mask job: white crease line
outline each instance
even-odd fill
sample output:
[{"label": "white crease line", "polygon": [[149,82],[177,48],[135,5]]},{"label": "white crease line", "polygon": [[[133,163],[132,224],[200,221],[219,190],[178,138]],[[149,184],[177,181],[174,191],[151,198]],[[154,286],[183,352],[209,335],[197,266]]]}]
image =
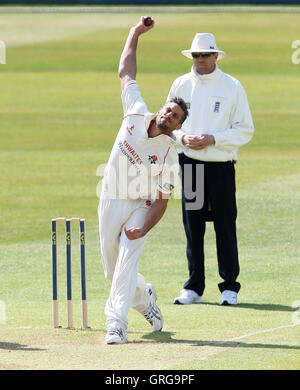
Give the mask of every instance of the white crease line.
[{"label": "white crease line", "polygon": [[268,329],[267,329],[260,331],[249,333],[245,335],[240,336],[233,338],[230,339],[226,341],[224,341],[224,343],[237,340],[248,337],[259,334],[271,332],[276,330],[286,328],[293,327],[298,325],[300,324],[291,324],[289,325],[284,325],[279,327]]},{"label": "white crease line", "polygon": [[[277,330],[287,328],[294,327],[300,324],[297,323],[295,324],[284,325],[279,327],[267,329],[255,332],[250,333],[240,336],[229,339],[218,343],[219,344],[223,344],[230,343],[230,342],[238,340],[252,336],[260,334],[272,332]],[[205,357],[202,357],[198,360],[207,360],[209,356],[213,356],[226,351],[219,350],[214,353],[212,353]]]}]

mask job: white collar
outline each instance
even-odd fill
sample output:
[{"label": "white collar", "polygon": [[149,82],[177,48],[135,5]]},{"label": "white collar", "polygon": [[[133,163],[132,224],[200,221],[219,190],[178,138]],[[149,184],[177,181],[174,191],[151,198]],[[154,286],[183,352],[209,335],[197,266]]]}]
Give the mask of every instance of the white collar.
[{"label": "white collar", "polygon": [[211,80],[215,79],[219,77],[221,73],[221,71],[218,66],[217,63],[214,71],[208,74],[200,74],[194,70],[194,65],[192,66],[191,73],[198,79],[202,81]]},{"label": "white collar", "polygon": [[155,117],[155,114],[148,112],[149,113],[145,113],[144,119],[145,127],[146,131],[147,131],[151,122]]}]

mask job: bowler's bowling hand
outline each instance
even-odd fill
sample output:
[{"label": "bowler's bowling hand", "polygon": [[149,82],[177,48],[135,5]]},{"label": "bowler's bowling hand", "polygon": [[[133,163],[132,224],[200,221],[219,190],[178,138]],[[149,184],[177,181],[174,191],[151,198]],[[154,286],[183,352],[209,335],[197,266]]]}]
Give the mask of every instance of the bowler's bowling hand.
[{"label": "bowler's bowling hand", "polygon": [[124,226],[124,231],[126,235],[129,240],[134,240],[143,237],[146,233],[142,228],[132,227],[127,230],[126,226]]},{"label": "bowler's bowling hand", "polygon": [[147,16],[142,16],[140,19],[140,20],[135,27],[135,30],[140,34],[144,33],[148,31],[154,27],[155,21],[151,17]]},{"label": "bowler's bowling hand", "polygon": [[200,136],[187,135],[183,136],[182,140],[185,146],[192,149],[197,150],[205,149],[207,147],[215,144],[215,140],[213,135],[205,134],[203,134]]}]

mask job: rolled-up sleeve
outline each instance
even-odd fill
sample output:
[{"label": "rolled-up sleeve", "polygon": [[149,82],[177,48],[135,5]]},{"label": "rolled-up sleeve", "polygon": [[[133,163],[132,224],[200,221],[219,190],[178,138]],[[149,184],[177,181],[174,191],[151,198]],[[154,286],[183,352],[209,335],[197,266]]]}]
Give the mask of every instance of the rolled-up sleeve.
[{"label": "rolled-up sleeve", "polygon": [[131,111],[136,103],[139,102],[143,105],[145,105],[145,104],[141,96],[141,94],[138,86],[136,81],[134,80],[130,80],[130,81],[126,83],[122,91],[121,98],[123,107],[124,115],[124,116],[131,112]]}]

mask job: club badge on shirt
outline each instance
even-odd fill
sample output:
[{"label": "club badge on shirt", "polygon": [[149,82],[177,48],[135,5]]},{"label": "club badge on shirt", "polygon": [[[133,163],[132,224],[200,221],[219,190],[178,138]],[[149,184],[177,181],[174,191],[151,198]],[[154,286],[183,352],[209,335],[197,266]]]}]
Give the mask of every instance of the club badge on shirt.
[{"label": "club badge on shirt", "polygon": [[127,126],[126,128],[129,134],[132,135],[132,132],[134,128],[134,125],[133,125],[130,127]]},{"label": "club badge on shirt", "polygon": [[148,155],[148,158],[150,162],[150,164],[156,164],[158,161],[158,157],[155,155],[151,155],[153,156]]},{"label": "club badge on shirt", "polygon": [[218,102],[215,102],[214,112],[219,113],[220,107],[220,102],[216,101]]}]

